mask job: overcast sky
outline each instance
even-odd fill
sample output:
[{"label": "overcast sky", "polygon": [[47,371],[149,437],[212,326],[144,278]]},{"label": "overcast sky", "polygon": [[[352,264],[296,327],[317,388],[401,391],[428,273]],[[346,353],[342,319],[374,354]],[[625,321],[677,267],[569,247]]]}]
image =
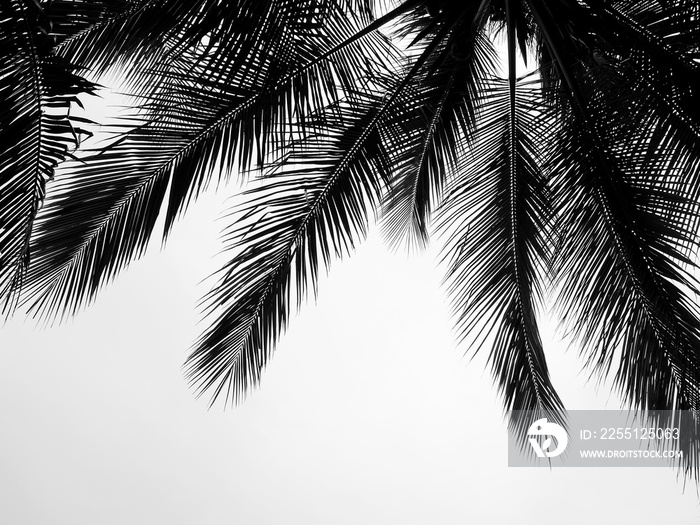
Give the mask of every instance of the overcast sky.
[{"label": "overcast sky", "polygon": [[[579,524],[627,522],[654,525],[663,521],[698,522],[700,508],[693,487],[683,490],[672,469],[519,469],[507,467],[506,429],[500,404],[482,356],[469,363],[455,344],[434,253],[412,258],[388,253],[376,235],[362,245],[353,258],[334,265],[330,278],[322,280],[318,304],[309,304],[292,322],[264,375],[261,386],[236,410],[208,409],[207,399],[195,400],[179,369],[199,328],[193,305],[208,287],[197,283],[213,269],[211,255],[217,251],[219,199],[207,198],[177,228],[165,251],[155,248],[102,293],[95,305],[64,326],[42,331],[14,320],[0,332],[0,523],[12,525],[193,524],[371,524],[556,523]],[[618,408],[617,399],[586,385],[574,351],[566,352],[564,342],[545,336],[555,382],[569,409]]]}]

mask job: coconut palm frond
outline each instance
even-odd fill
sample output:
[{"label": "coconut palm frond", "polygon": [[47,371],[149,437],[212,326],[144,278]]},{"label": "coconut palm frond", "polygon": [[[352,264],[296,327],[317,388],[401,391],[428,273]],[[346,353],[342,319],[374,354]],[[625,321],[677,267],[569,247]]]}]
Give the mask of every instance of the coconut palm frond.
[{"label": "coconut palm frond", "polygon": [[[689,101],[696,91],[687,69],[695,67],[628,16],[598,2],[571,5],[567,23],[573,28],[562,32],[560,16],[555,20],[549,7],[540,2],[529,2],[542,33],[541,40],[551,58],[567,101],[556,142],[552,145],[552,184],[557,200],[558,229],[564,234],[558,269],[560,294],[558,300],[564,321],[569,321],[595,371],[604,375],[616,364],[615,384],[628,404],[641,411],[690,409],[691,416],[685,420],[691,443],[697,443],[700,341],[698,307],[691,297],[697,293],[690,255],[697,250],[698,240],[692,224],[697,224],[697,147],[692,144],[695,121]],[[657,89],[671,87],[658,77],[662,69],[691,91],[683,95]],[[681,466],[697,476],[698,447],[688,446]],[[588,32],[573,29],[578,25],[597,28]]]},{"label": "coconut palm frond", "polygon": [[242,217],[225,235],[224,242],[235,254],[224,270],[218,285],[205,299],[208,314],[215,316],[211,326],[201,337],[187,363],[187,375],[200,393],[212,389],[212,403],[221,395],[226,403],[236,401],[257,383],[277,339],[285,327],[290,314],[290,297],[296,297],[299,302],[315,284],[321,267],[327,267],[333,256],[346,255],[366,232],[372,202],[378,202],[382,184],[381,175],[387,170],[381,145],[379,127],[382,113],[375,111],[387,101],[367,94],[356,94],[351,103],[341,102],[328,110],[317,132],[310,133],[298,149],[285,158],[280,170],[266,178],[260,188],[250,191],[246,202],[238,212]]},{"label": "coconut palm frond", "polygon": [[[555,421],[563,421],[563,405],[551,382],[537,325],[536,310],[543,298],[543,286],[551,274],[552,220],[553,210],[546,178],[541,168],[547,144],[542,138],[550,136],[547,127],[551,123],[538,100],[539,83],[524,81],[516,85],[514,77],[510,83],[492,81],[490,88],[482,93],[483,103],[468,160],[461,167],[441,208],[439,226],[447,238],[444,257],[448,264],[446,280],[452,299],[458,333],[477,349],[487,345],[491,347],[489,361],[506,409],[516,411],[533,410]],[[514,413],[511,422],[514,430],[522,431],[526,422]]]},{"label": "coconut palm frond", "polygon": [[[264,159],[270,149],[278,149],[287,139],[288,122],[343,95],[330,80],[333,76],[349,79],[356,64],[342,60],[344,46],[363,45],[357,38],[336,43],[323,41],[314,58],[271,85],[264,74],[249,74],[250,70],[241,68],[213,77],[198,55],[209,52],[203,45],[173,63],[166,74],[161,75],[160,93],[152,95],[146,106],[148,112],[137,125],[104,149],[74,165],[57,180],[50,199],[36,224],[32,249],[35,262],[24,289],[26,301],[34,311],[47,318],[73,313],[93,298],[95,293],[131,260],[142,254],[153,232],[162,203],[167,198],[165,234],[169,231],[175,219],[198,194],[209,185],[214,172],[224,179],[234,164],[245,170]],[[375,38],[370,44],[378,53],[373,68],[392,55],[392,51]],[[249,68],[275,69],[277,56],[262,56],[249,64]],[[309,39],[299,46],[307,52],[314,42]],[[302,88],[308,97],[293,97]],[[274,50],[289,56],[288,48]],[[346,34],[339,30],[335,36],[342,39]]]},{"label": "coconut palm frond", "polygon": [[[415,79],[415,84],[405,97],[404,105],[413,109],[399,114],[403,120],[397,124],[390,189],[383,202],[382,218],[385,235],[391,246],[407,245],[423,248],[429,239],[428,227],[431,214],[438,204],[449,172],[454,169],[470,135],[476,121],[476,102],[486,85],[486,79],[492,78],[496,73],[497,53],[483,30],[474,33],[467,42],[460,41],[460,50],[455,49],[454,35],[446,34],[440,47],[427,61],[424,73]],[[435,24],[433,31],[439,31],[440,24]],[[428,45],[424,42],[418,49]]]},{"label": "coconut palm frond", "polygon": [[[693,262],[689,255],[697,244],[697,234],[687,227],[697,223],[698,205],[684,181],[688,175],[684,170],[671,170],[660,143],[652,138],[660,129],[653,113],[635,110],[638,101],[608,85],[605,98],[597,95],[595,87],[600,87],[601,75],[593,71],[597,85],[590,90],[582,83],[569,121],[564,125],[555,150],[554,185],[559,200],[558,215],[565,235],[560,260],[561,291],[559,301],[565,321],[574,319],[573,326],[594,369],[606,374],[617,363],[614,382],[626,402],[640,410],[690,410],[694,416],[686,420],[692,434],[697,429],[700,371],[697,366],[700,355],[700,310],[690,297],[698,293],[698,283],[692,275]],[[697,461],[697,451],[688,448],[683,460],[686,469]],[[695,433],[691,443],[696,443],[699,436]]]},{"label": "coconut palm frond", "polygon": [[249,200],[241,210],[244,220],[238,220],[225,237],[235,255],[222,271],[218,285],[205,299],[207,315],[214,318],[209,329],[198,340],[186,364],[187,375],[200,394],[212,389],[211,403],[223,396],[226,403],[237,401],[259,382],[261,372],[286,326],[289,315],[291,297],[296,297],[297,307],[311,288],[315,292],[320,265],[328,267],[332,257],[346,256],[366,233],[370,212],[378,207],[384,187],[388,181],[388,155],[382,139],[384,123],[397,121],[395,114],[406,110],[400,102],[403,93],[426,63],[435,46],[428,46],[398,82],[389,77],[383,85],[381,77],[371,79],[372,90],[352,92],[303,124],[307,136],[279,161],[264,186],[249,193]]},{"label": "coconut palm frond", "polygon": [[90,69],[95,77],[100,76],[114,66],[133,67],[131,76],[139,78],[142,71],[160,60],[179,43],[184,29],[196,24],[203,10],[214,4],[208,0],[187,1],[177,0],[111,0],[94,3],[77,0],[58,2],[51,0],[48,13],[52,20],[56,20],[55,27],[57,39],[55,51],[75,63]]},{"label": "coconut palm frond", "polygon": [[47,34],[45,15],[36,3],[17,0],[3,3],[0,21],[0,77],[4,80],[0,88],[0,118],[2,133],[0,148],[0,294],[11,304],[16,298],[15,293],[21,284],[29,261],[30,233],[38,210],[44,199],[46,182],[53,177],[55,167],[66,158],[77,145],[84,132],[80,129],[80,119],[70,117],[71,106],[79,102],[77,96],[94,91],[94,86],[76,74],[74,66],[51,52],[51,41]]}]

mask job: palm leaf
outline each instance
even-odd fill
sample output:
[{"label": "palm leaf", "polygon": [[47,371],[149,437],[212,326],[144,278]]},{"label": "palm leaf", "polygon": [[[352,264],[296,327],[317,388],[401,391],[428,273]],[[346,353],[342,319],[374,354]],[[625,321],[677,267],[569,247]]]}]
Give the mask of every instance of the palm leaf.
[{"label": "palm leaf", "polygon": [[[365,94],[356,94],[351,104],[341,103],[326,114],[318,132],[309,134],[302,145],[279,166],[294,166],[271,176],[262,187],[249,192],[247,202],[238,212],[242,217],[225,235],[224,240],[236,254],[222,271],[220,282],[206,298],[208,313],[215,316],[212,326],[199,339],[187,363],[187,375],[200,393],[212,388],[212,402],[224,394],[226,403],[236,401],[259,381],[260,374],[288,320],[291,293],[301,300],[310,286],[315,287],[320,264],[327,266],[332,256],[346,254],[366,232],[370,203],[377,203],[381,189],[381,178],[378,174],[387,171],[381,160],[377,110],[383,99]],[[334,116],[340,110],[343,116]]]},{"label": "palm leaf", "polygon": [[93,86],[75,74],[72,65],[51,53],[51,43],[44,26],[45,18],[39,6],[33,2],[16,0],[3,2],[0,13],[0,76],[3,80],[0,90],[2,140],[0,146],[0,296],[12,303],[29,261],[29,237],[36,214],[44,199],[46,182],[53,177],[54,169],[77,144],[82,131],[72,125],[79,120],[69,116],[72,103],[77,102],[77,95],[92,92]]},{"label": "palm leaf", "polygon": [[[397,123],[396,153],[392,158],[392,170],[391,191],[386,195],[383,205],[383,230],[390,244],[396,246],[403,244],[424,247],[428,240],[428,227],[432,210],[437,206],[449,171],[454,167],[464,145],[465,138],[469,137],[475,121],[475,102],[484,86],[484,79],[492,76],[495,70],[496,53],[483,30],[475,33],[465,42],[458,39],[461,47],[460,56],[453,53],[456,35],[447,35],[442,45],[427,61],[424,74],[415,77],[415,83],[405,97],[404,105],[412,110],[398,114],[403,120]],[[423,31],[418,23],[414,23],[413,32]],[[425,26],[424,16],[417,20]],[[432,32],[439,30],[440,25],[436,24]],[[423,48],[428,44],[424,43],[418,49]]]},{"label": "palm leaf", "polygon": [[477,126],[468,158],[449,187],[449,193],[441,208],[439,226],[448,239],[444,249],[448,268],[446,279],[453,304],[458,333],[476,348],[489,344],[492,348],[489,359],[497,385],[507,409],[513,411],[511,425],[523,435],[527,421],[518,417],[520,411],[536,411],[542,416],[561,422],[563,406],[550,380],[536,320],[536,308],[542,299],[543,285],[550,276],[552,238],[551,225],[552,210],[545,176],[540,169],[545,141],[533,140],[532,136],[547,137],[547,120],[541,117],[542,108],[536,103],[539,84],[524,82],[517,86],[513,83],[492,80],[490,89],[484,92]]},{"label": "palm leaf", "polygon": [[[317,131],[309,135],[278,163],[280,173],[272,172],[268,184],[249,192],[249,200],[241,210],[242,217],[225,236],[235,255],[221,272],[219,283],[206,298],[206,314],[214,318],[209,329],[198,340],[186,364],[187,375],[200,394],[212,388],[212,403],[221,396],[233,404],[259,382],[261,373],[287,323],[292,295],[300,304],[310,287],[315,291],[320,264],[328,268],[332,256],[346,255],[366,233],[369,210],[378,207],[382,190],[388,179],[387,155],[381,139],[384,121],[396,121],[390,114],[404,110],[398,101],[433,51],[429,46],[398,83],[390,82],[374,96],[371,91],[353,92],[303,125],[306,133],[318,126]],[[374,78],[371,83],[374,88],[381,88],[381,78]]]},{"label": "palm leaf", "polygon": [[[682,463],[686,471],[697,473],[698,394],[700,337],[700,311],[684,291],[698,289],[685,266],[691,262],[684,253],[686,245],[698,242],[687,229],[689,216],[697,215],[697,206],[674,180],[673,174],[663,174],[664,163],[648,162],[649,134],[654,131],[654,124],[633,118],[641,112],[626,111],[619,97],[611,107],[596,89],[602,78],[594,69],[590,74],[592,81],[572,70],[570,57],[576,54],[574,46],[552,30],[553,21],[543,8],[535,13],[541,20],[551,54],[555,56],[572,103],[570,117],[564,124],[554,155],[555,185],[559,201],[558,216],[566,235],[561,256],[561,292],[559,300],[565,320],[574,319],[573,326],[596,368],[606,373],[616,352],[620,353],[615,382],[627,403],[640,410],[691,410],[691,417],[683,422],[685,436],[694,436],[683,444],[686,448]],[[629,103],[636,106],[639,102],[632,97]],[[678,207],[685,211],[678,213],[672,211]]]},{"label": "palm leaf", "polygon": [[98,290],[133,259],[141,256],[151,236],[168,187],[169,191],[165,230],[166,235],[176,218],[198,194],[207,187],[215,171],[224,179],[235,163],[244,170],[266,159],[268,152],[288,140],[288,123],[321,106],[342,95],[333,84],[332,78],[346,78],[349,85],[358,66],[345,51],[346,46],[361,46],[376,59],[365,71],[371,81],[374,69],[393,56],[393,51],[382,38],[365,31],[369,42],[361,41],[357,30],[346,34],[348,20],[342,19],[339,26],[325,25],[326,35],[340,40],[335,42],[318,33],[315,39],[292,39],[285,43],[298,43],[298,55],[315,57],[272,84],[264,74],[250,75],[250,69],[273,70],[275,75],[281,60],[285,68],[297,61],[290,46],[271,48],[284,56],[278,61],[276,54],[250,58],[248,48],[242,50],[248,58],[248,68],[240,68],[212,77],[208,64],[199,57],[210,49],[201,45],[172,63],[167,74],[161,75],[160,92],[152,95],[141,123],[100,152],[95,152],[63,174],[57,181],[35,227],[32,250],[35,259],[25,285],[25,300],[33,311],[48,319],[75,312],[94,297]]}]

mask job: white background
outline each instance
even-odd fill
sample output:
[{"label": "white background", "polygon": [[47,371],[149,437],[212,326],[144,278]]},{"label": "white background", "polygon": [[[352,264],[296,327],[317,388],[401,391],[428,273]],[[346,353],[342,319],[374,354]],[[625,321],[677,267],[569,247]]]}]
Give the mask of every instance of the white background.
[{"label": "white background", "polygon": [[[199,329],[194,304],[211,283],[197,284],[213,270],[212,256],[216,251],[222,198],[205,197],[179,225],[164,252],[155,247],[101,294],[96,304],[67,325],[35,331],[32,323],[10,322],[0,333],[0,523],[9,525],[194,524],[425,524],[490,523],[645,524],[698,522],[700,509],[693,485],[684,489],[672,469],[519,469],[507,467],[506,424],[482,353],[469,363],[455,343],[434,251],[412,258],[388,253],[376,234],[361,246],[353,258],[334,264],[330,277],[322,280],[317,304],[308,303],[281,341],[259,388],[237,409],[208,408],[207,399],[194,400],[180,368]],[[569,409],[618,408],[618,401],[603,386],[597,396],[575,354],[545,326],[545,341],[556,386]]]}]

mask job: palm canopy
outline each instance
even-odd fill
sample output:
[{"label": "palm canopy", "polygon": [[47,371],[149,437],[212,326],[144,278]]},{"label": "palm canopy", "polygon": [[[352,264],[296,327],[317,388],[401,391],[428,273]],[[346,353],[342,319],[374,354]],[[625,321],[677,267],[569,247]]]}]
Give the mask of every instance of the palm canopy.
[{"label": "palm canopy", "polygon": [[[222,242],[230,257],[203,303],[209,323],[186,364],[187,375],[198,392],[233,403],[257,383],[292,310],[316,285],[319,272],[361,240],[374,217],[380,217],[389,243],[421,247],[428,241],[431,215],[446,235],[447,282],[460,335],[477,348],[487,346],[494,378],[508,410],[536,410],[561,421],[563,407],[550,378],[537,325],[537,312],[551,292],[565,324],[580,341],[585,361],[602,376],[613,372],[614,383],[630,407],[646,410],[689,410],[683,469],[697,476],[699,452],[700,322],[695,271],[700,193],[700,8],[697,1],[515,0],[373,2],[369,0],[254,1],[178,0],[1,0],[0,88],[3,141],[0,145],[0,286],[8,313],[20,305],[47,320],[74,314],[146,247],[155,232],[165,239],[176,218],[209,186],[258,169],[259,179],[233,211]],[[83,78],[124,78],[124,88],[137,97],[139,111],[107,147],[74,151],[89,124],[71,115],[70,107],[97,87]],[[518,57],[533,63],[531,74],[517,78]],[[165,231],[154,232],[159,211],[165,212]],[[502,39],[506,50],[498,52],[494,38]]]}]

